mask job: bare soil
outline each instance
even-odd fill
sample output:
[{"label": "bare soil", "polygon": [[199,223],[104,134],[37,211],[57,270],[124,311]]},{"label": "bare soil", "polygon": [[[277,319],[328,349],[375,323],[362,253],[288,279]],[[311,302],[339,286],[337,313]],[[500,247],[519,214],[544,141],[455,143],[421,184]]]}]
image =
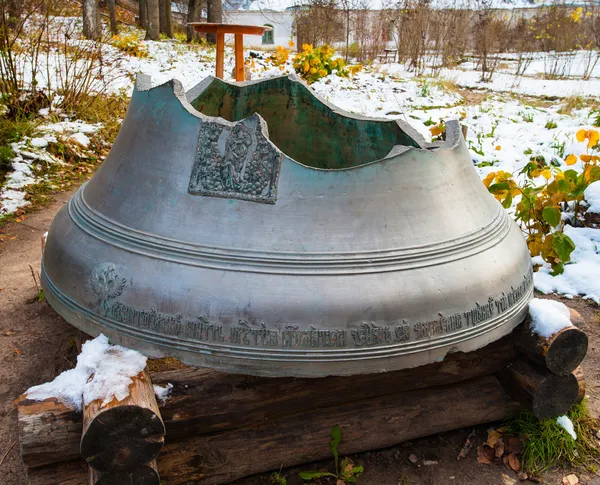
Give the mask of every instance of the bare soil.
[{"label": "bare soil", "polygon": [[[57,194],[53,203],[19,223],[12,223],[0,230],[0,359],[3,364],[0,368],[0,485],[27,485],[26,472],[19,455],[18,432],[14,400],[29,387],[52,379],[75,362],[75,329],[69,325],[44,301],[35,301],[37,291],[31,268],[38,275],[41,256],[41,236],[48,228],[55,214],[68,201],[72,192]],[[477,443],[466,459],[457,461],[456,457],[471,429],[463,429],[401,444],[391,448],[351,456],[353,461],[364,465],[366,471],[357,483],[364,485],[403,485],[408,484],[431,485],[509,485],[519,481],[516,473],[500,465],[485,465],[477,463],[475,447],[485,440],[487,426],[477,427]],[[590,408],[594,416],[600,417],[600,312],[595,304],[579,299],[562,300],[580,312],[586,320],[585,329],[590,338],[590,348],[584,364]],[[545,474],[543,483],[561,485],[563,476],[569,473],[576,473],[583,484],[600,485],[600,478],[582,470],[554,470]],[[297,485],[304,482],[297,476],[299,471],[333,469],[333,461],[329,460],[282,471],[289,485]],[[238,480],[236,485],[273,485],[270,473]],[[413,464],[408,458],[412,453],[418,458]],[[424,465],[423,460],[436,463]]]}]

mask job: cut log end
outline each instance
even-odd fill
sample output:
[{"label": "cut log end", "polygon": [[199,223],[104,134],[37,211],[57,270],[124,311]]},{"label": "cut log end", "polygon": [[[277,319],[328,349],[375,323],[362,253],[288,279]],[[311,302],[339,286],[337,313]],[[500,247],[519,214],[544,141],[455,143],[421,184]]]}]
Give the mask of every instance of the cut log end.
[{"label": "cut log end", "polygon": [[588,346],[588,338],[586,334],[575,327],[570,327],[563,330],[554,338],[552,343],[549,347],[545,357],[546,367],[553,373],[559,375],[565,375],[574,371],[582,362],[587,352]]},{"label": "cut log end", "polygon": [[579,392],[579,384],[577,378],[572,374],[564,376],[549,375],[541,382],[533,398],[532,409],[534,415],[540,419],[548,418],[566,414],[577,400]]},{"label": "cut log end", "polygon": [[82,437],[81,444],[81,454],[90,466],[101,472],[131,470],[154,459],[163,447],[165,431],[164,424],[158,415],[150,409],[134,405],[113,407],[99,414],[91,423]]},{"label": "cut log end", "polygon": [[160,478],[156,468],[155,462],[150,463],[152,464],[141,466],[129,472],[111,472],[102,474],[91,468],[89,468],[89,485],[160,485]]}]

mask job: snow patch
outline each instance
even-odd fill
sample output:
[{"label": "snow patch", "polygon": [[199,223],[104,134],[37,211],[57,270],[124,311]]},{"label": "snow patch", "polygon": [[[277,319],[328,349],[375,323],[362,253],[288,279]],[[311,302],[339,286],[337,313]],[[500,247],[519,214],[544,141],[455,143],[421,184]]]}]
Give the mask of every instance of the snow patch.
[{"label": "snow patch", "polygon": [[564,415],[563,416],[559,416],[556,421],[558,425],[565,429],[569,435],[574,439],[572,440],[577,440],[577,436],[572,422],[568,416]]},{"label": "snow patch", "polygon": [[48,146],[48,140],[44,138],[40,137],[35,137],[30,140],[30,145],[33,147],[40,148],[44,148]]},{"label": "snow patch", "polygon": [[600,181],[596,181],[589,185],[584,192],[585,199],[590,205],[586,212],[591,213],[600,213]]},{"label": "snow patch", "polygon": [[88,147],[90,143],[90,139],[85,134],[81,132],[77,132],[70,136],[69,139],[79,144],[84,147]]},{"label": "snow patch", "polygon": [[143,371],[146,365],[147,358],[140,353],[117,345],[110,345],[107,337],[102,334],[94,339],[84,343],[75,368],[63,372],[51,382],[32,387],[26,391],[27,397],[33,400],[40,401],[52,397],[56,398],[68,407],[78,411],[82,410],[83,405],[99,399],[103,401],[103,405],[109,403],[114,397],[120,402],[129,395],[129,385],[133,382],[131,378]]},{"label": "snow patch", "polygon": [[169,396],[173,388],[173,384],[169,383],[164,387],[156,385],[153,385],[154,391],[157,398],[163,404],[165,403]]},{"label": "snow patch", "polygon": [[529,312],[532,320],[531,329],[534,333],[546,338],[567,327],[572,326],[570,319],[570,313],[568,307],[562,303],[553,300],[534,298],[529,304]]}]

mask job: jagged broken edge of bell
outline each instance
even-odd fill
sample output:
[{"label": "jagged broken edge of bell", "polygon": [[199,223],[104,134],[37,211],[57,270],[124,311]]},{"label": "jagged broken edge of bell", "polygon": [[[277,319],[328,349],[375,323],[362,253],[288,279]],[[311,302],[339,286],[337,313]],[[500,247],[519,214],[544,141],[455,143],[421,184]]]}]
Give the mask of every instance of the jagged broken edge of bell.
[{"label": "jagged broken edge of bell", "polygon": [[[187,363],[230,372],[269,376],[319,376],[361,374],[415,367],[443,359],[447,352],[475,350],[511,332],[524,318],[533,291],[531,259],[521,231],[483,185],[476,172],[456,121],[446,123],[446,141],[429,144],[405,122],[368,118],[344,112],[321,99],[296,77],[281,77],[235,84],[209,77],[186,94],[177,80],[150,89],[150,78],[139,77],[123,125],[106,161],[54,219],[42,262],[42,282],[48,301],[67,321],[92,336],[103,332],[114,342],[139,350],[152,357],[175,356]],[[337,166],[349,161],[357,166],[334,169],[306,165]],[[264,116],[243,111],[261,105]],[[195,109],[193,104],[214,114],[208,117]],[[268,127],[274,141],[287,148],[282,152],[269,138]],[[331,146],[327,154],[310,147]],[[305,163],[292,159],[286,151],[292,151]],[[314,124],[293,124],[302,117]],[[225,121],[219,114],[239,121]]]}]

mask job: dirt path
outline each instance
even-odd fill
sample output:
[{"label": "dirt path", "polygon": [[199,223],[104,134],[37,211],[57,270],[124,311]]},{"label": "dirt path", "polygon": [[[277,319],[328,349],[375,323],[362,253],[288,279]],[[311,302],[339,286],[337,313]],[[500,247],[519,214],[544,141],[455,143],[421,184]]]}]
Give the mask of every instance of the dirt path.
[{"label": "dirt path", "polygon": [[[0,245],[0,359],[3,364],[0,368],[0,459],[7,453],[0,467],[0,485],[27,485],[27,478],[19,454],[15,406],[13,402],[27,387],[53,379],[58,373],[70,367],[75,358],[74,345],[75,330],[59,317],[46,302],[31,302],[37,293],[29,264],[38,272],[41,258],[40,237],[48,228],[55,214],[70,199],[71,193],[57,195],[55,202],[41,211],[33,213],[21,223],[8,225],[1,233],[5,236]],[[456,457],[471,429],[464,429],[403,444],[384,450],[359,454],[351,458],[365,465],[365,475],[357,482],[361,485],[510,485],[519,482],[515,473],[501,466],[477,464],[474,451],[464,460],[457,462]],[[595,304],[579,300],[563,300],[583,314],[586,319],[586,331],[591,338],[588,356],[584,363],[590,407],[595,416],[600,416],[600,314]],[[289,485],[297,485],[303,482],[298,477],[298,471],[331,468],[331,460],[283,471]],[[239,480],[236,485],[272,485],[271,473]],[[565,470],[546,474],[544,483],[561,485]],[[600,485],[600,478],[578,472],[581,484]],[[477,428],[479,443],[485,439],[487,425]],[[407,457],[414,453],[419,460],[412,464]],[[425,466],[422,460],[430,460],[438,463]]]}]

